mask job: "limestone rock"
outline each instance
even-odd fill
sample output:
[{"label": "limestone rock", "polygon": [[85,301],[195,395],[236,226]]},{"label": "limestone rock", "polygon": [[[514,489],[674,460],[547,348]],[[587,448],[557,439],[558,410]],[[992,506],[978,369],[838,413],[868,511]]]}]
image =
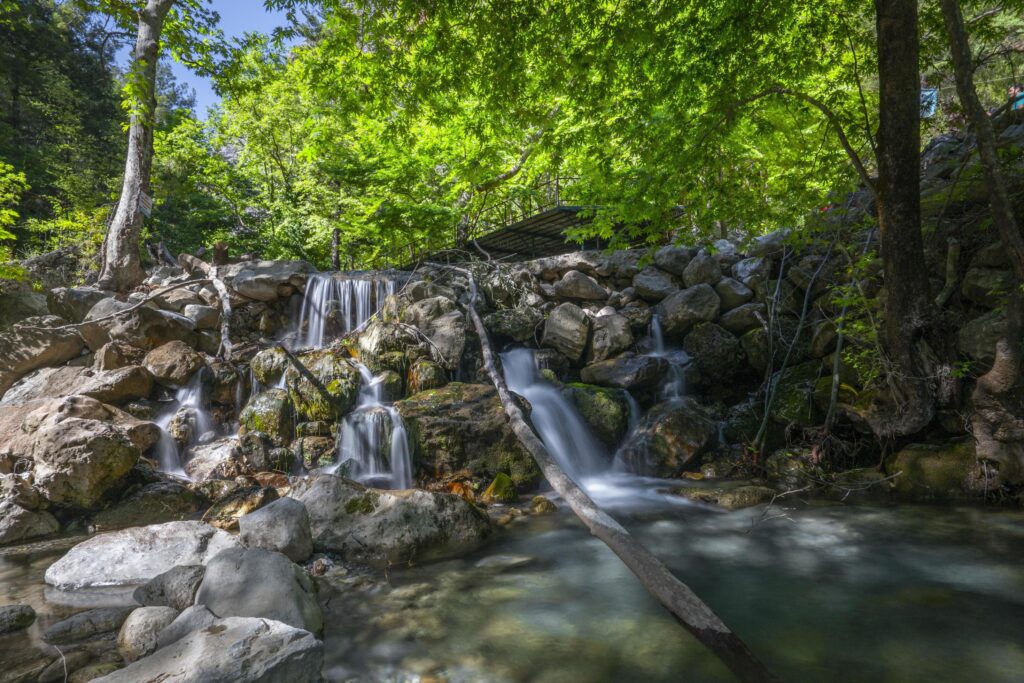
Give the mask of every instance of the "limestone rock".
[{"label": "limestone rock", "polygon": [[[285,381],[296,416],[306,421],[335,420],[347,413],[354,406],[360,383],[359,371],[340,350],[328,348],[302,354],[299,359],[327,392],[327,397],[311,382],[291,366],[285,373]],[[276,438],[281,432],[284,406],[275,401],[273,408],[275,412],[274,425],[269,428],[256,428]],[[278,396],[269,390],[262,395]]]},{"label": "limestone rock", "polygon": [[716,293],[719,297],[720,301],[721,311],[724,313],[740,306],[750,301],[753,297],[753,292],[750,288],[734,279],[726,277],[720,280],[714,287]]},{"label": "limestone rock", "polygon": [[662,270],[675,275],[682,276],[691,259],[691,253],[688,248],[677,246],[669,245],[660,248],[654,255],[654,262],[656,266]]},{"label": "limestone rock", "polygon": [[564,386],[562,394],[573,404],[598,439],[613,450],[620,442],[628,429],[630,418],[630,406],[626,390],[575,383]]},{"label": "limestone rock", "polygon": [[128,497],[94,515],[92,519],[93,525],[100,530],[109,530],[141,525],[155,524],[172,521],[178,521],[191,518],[206,507],[209,502],[204,497],[178,481],[167,480],[148,484],[135,491]]},{"label": "limestone rock", "polygon": [[96,303],[109,296],[100,290],[90,287],[58,287],[48,291],[46,295],[46,301],[49,313],[72,323],[77,323],[82,321]]},{"label": "limestone rock", "polygon": [[189,319],[176,313],[145,306],[112,319],[107,316],[132,308],[132,304],[109,298],[97,302],[82,321],[88,323],[80,328],[80,332],[90,349],[96,351],[110,341],[123,342],[131,346],[148,351],[174,340],[180,340],[192,346],[196,344],[197,339],[193,322]]},{"label": "limestone rock", "polygon": [[491,534],[491,525],[486,515],[470,503],[457,495],[419,490],[387,491],[366,488],[352,481],[333,475],[322,474],[298,482],[291,494],[306,506],[309,513],[315,549],[336,553],[349,561],[371,564],[423,561],[467,552],[475,548]]},{"label": "limestone rock", "polygon": [[41,510],[28,510],[9,500],[2,500],[0,504],[0,546],[13,544],[56,533],[59,529],[59,524],[51,513]]},{"label": "limestone rock", "polygon": [[254,356],[250,362],[250,368],[257,381],[265,386],[274,386],[290,366],[289,362],[283,350],[277,347],[272,347],[263,350]]},{"label": "limestone rock", "polygon": [[556,349],[568,358],[574,363],[579,361],[586,347],[589,333],[590,322],[584,311],[574,304],[566,302],[553,309],[546,319],[541,344],[543,346]]},{"label": "limestone rock", "polygon": [[309,275],[318,271],[306,261],[250,261],[221,268],[221,275],[230,287],[239,294],[250,299],[268,302],[276,301],[283,290],[290,292],[304,287]]},{"label": "limestone rock", "polygon": [[197,521],[182,521],[127,529],[95,536],[75,546],[45,571],[46,584],[67,590],[87,587],[141,584],[177,565],[204,564],[221,550],[238,545],[238,541],[228,533]]},{"label": "limestone rock", "polygon": [[739,306],[725,313],[719,321],[723,328],[736,335],[742,335],[756,328],[763,328],[762,318],[766,322],[768,319],[765,305],[761,303],[748,303]]},{"label": "limestone rock", "polygon": [[[295,421],[293,405],[288,390],[271,388],[251,397],[240,415],[241,433],[258,432],[268,435],[276,444],[283,445],[289,442],[293,433]],[[296,395],[306,386],[300,386],[297,382]]]},{"label": "limestone rock", "polygon": [[741,260],[732,266],[733,277],[745,285],[751,287],[757,282],[767,280],[771,274],[771,263],[770,259],[761,257],[752,257]]},{"label": "limestone rock", "polygon": [[499,341],[510,340],[518,342],[524,342],[532,340],[541,333],[539,329],[544,319],[542,313],[534,307],[521,306],[507,309],[501,309],[490,314],[484,318],[484,323],[489,332]]},{"label": "limestone rock", "polygon": [[203,521],[217,528],[231,531],[238,530],[238,519],[243,516],[261,508],[279,498],[275,488],[256,485],[257,486],[242,486],[216,501],[203,516]]},{"label": "limestone rock", "polygon": [[256,618],[233,617],[217,620],[208,626],[192,631],[178,640],[131,664],[104,677],[102,683],[137,683],[141,681],[153,681],[185,683],[195,681],[246,683],[267,683],[274,681],[293,683],[317,683],[322,680],[323,644],[308,632],[276,621]]},{"label": "limestone rock", "polygon": [[309,516],[304,505],[293,498],[287,497],[275,501],[260,509],[243,516],[239,520],[240,538],[243,545],[280,552],[295,562],[302,562],[308,559],[313,551],[313,547]]},{"label": "limestone rock", "polygon": [[192,320],[197,330],[212,330],[217,329],[220,323],[220,311],[216,308],[201,304],[189,304],[184,307],[182,312],[184,316]]},{"label": "limestone rock", "polygon": [[36,618],[36,614],[33,608],[28,605],[15,604],[0,607],[0,635],[4,635],[25,629],[32,625]]},{"label": "limestone rock", "polygon": [[683,348],[690,356],[698,368],[705,382],[727,382],[744,372],[746,356],[737,338],[731,333],[714,323],[706,322],[696,326],[684,339]]}]

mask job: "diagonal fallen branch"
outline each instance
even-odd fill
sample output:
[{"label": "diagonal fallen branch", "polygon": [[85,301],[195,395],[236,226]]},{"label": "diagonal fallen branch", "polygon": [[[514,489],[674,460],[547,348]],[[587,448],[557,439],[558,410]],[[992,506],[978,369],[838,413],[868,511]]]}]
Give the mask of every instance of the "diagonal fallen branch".
[{"label": "diagonal fallen branch", "polygon": [[692,634],[711,651],[742,681],[757,682],[777,680],[750,650],[690,588],[672,574],[668,567],[616,521],[601,509],[564,471],[551,457],[543,443],[531,428],[498,370],[486,330],[476,309],[477,287],[473,273],[467,269],[453,266],[438,266],[456,271],[468,278],[471,298],[466,310],[480,339],[485,368],[496,388],[506,415],[514,432],[536,461],[550,485],[559,493],[594,536],[604,542],[637,577],[645,588]]}]

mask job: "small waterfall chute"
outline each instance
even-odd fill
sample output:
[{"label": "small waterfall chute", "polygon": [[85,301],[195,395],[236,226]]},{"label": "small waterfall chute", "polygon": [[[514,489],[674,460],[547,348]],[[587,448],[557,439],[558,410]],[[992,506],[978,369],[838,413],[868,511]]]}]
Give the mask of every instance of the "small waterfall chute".
[{"label": "small waterfall chute", "polygon": [[[188,384],[178,389],[172,402],[172,406],[159,416],[155,422],[161,431],[161,436],[155,448],[160,469],[165,472],[188,479],[183,467],[188,448],[208,440],[216,434],[216,426],[206,406],[205,388],[203,382],[203,370],[194,373]],[[179,433],[182,443],[172,435],[172,431]]]},{"label": "small waterfall chute", "polygon": [[336,273],[318,273],[310,276],[306,285],[306,290],[294,338],[299,348],[322,348],[330,338],[345,335],[362,327],[382,306],[387,296],[397,291],[397,281],[389,277],[362,275],[347,275]]}]

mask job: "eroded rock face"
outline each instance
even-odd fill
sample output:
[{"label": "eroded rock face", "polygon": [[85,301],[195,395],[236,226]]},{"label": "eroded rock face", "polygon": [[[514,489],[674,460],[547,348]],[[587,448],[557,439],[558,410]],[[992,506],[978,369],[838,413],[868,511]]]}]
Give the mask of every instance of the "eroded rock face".
[{"label": "eroded rock face", "polygon": [[0,348],[3,352],[0,356],[0,398],[21,377],[37,368],[59,365],[79,355],[85,346],[82,338],[75,329],[58,330],[37,328],[55,328],[67,324],[64,319],[54,316],[39,316],[25,319],[0,334]]},{"label": "eroded rock face", "polygon": [[460,554],[474,549],[491,534],[491,525],[485,514],[459,496],[418,490],[392,491],[369,489],[349,480],[333,475],[322,474],[298,482],[291,494],[306,506],[309,513],[314,545],[319,550],[337,553],[349,561],[370,564],[422,561]]},{"label": "eroded rock face", "polygon": [[581,357],[586,347],[589,333],[590,322],[584,311],[574,304],[570,303],[563,303],[552,310],[545,322],[543,335],[541,342],[542,346],[556,349],[573,362],[577,362]]},{"label": "eroded rock face", "polygon": [[182,521],[127,529],[95,536],[75,546],[46,570],[45,577],[46,584],[67,590],[86,587],[142,584],[177,565],[204,564],[223,549],[238,546],[238,541],[228,533],[198,521]]},{"label": "eroded rock face", "polygon": [[104,677],[105,683],[136,683],[140,681],[231,681],[235,683],[262,683],[272,681],[286,681],[290,683],[318,683],[321,679],[323,644],[310,633],[276,621],[256,618],[231,617],[216,620],[206,626],[190,632],[174,642],[131,664]]},{"label": "eroded rock face", "polygon": [[323,630],[323,616],[316,598],[313,582],[304,570],[281,553],[258,548],[231,548],[222,551],[210,560],[195,598],[196,604],[206,605],[213,613],[223,617],[253,617],[278,621],[320,636]]},{"label": "eroded rock face", "polygon": [[[360,375],[357,369],[342,351],[334,349],[323,349],[303,354],[300,359],[304,365],[326,391],[328,396],[324,396],[314,384],[300,374],[293,366],[285,371],[285,381],[292,405],[298,418],[305,421],[336,420],[351,410],[355,403],[360,384]],[[263,431],[273,436],[273,432],[262,428]]]},{"label": "eroded rock face", "polygon": [[695,461],[696,457],[713,445],[716,437],[716,425],[707,418],[696,403],[690,400],[664,402],[653,407],[643,419],[630,440],[623,448],[620,455],[628,471],[646,476],[671,477],[677,476]]},{"label": "eroded rock face", "polygon": [[451,383],[441,388],[419,393],[394,404],[406,425],[415,468],[437,477],[467,469],[481,477],[492,477],[500,471],[508,473],[517,484],[532,483],[540,476],[532,457],[527,453],[509,427],[495,389],[491,385]]}]

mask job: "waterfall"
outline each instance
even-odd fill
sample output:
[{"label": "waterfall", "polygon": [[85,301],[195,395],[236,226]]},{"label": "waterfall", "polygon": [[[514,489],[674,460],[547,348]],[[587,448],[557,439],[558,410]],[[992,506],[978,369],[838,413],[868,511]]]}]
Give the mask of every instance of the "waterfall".
[{"label": "waterfall", "polygon": [[578,412],[557,388],[540,375],[533,351],[526,349],[515,349],[500,355],[506,379],[509,389],[526,398],[532,408],[530,420],[548,451],[566,473],[578,482],[583,478],[607,470],[609,459],[606,449],[593,435]]},{"label": "waterfall", "polygon": [[300,348],[320,348],[333,336],[342,336],[361,327],[380,309],[386,297],[397,290],[397,282],[393,279],[362,276],[345,276],[334,273],[317,273],[309,277],[295,335]]},{"label": "waterfall", "polygon": [[361,378],[361,386],[355,409],[343,419],[339,426],[337,463],[330,471],[340,469],[349,477],[365,482],[386,482],[387,487],[399,489],[412,487],[412,467],[407,435],[403,422],[396,408],[384,401],[382,377],[375,377],[365,365],[357,363]]},{"label": "waterfall", "polygon": [[[158,462],[161,470],[180,477],[188,478],[183,469],[184,460],[182,456],[186,454],[188,448],[197,443],[204,442],[210,434],[216,432],[216,427],[205,405],[205,394],[202,375],[203,370],[195,373],[187,385],[178,389],[171,407],[154,421],[162,432],[156,447]],[[188,442],[182,449],[168,430],[173,420],[185,410],[190,428]]]},{"label": "waterfall", "polygon": [[689,355],[683,350],[670,350],[666,348],[663,333],[659,316],[655,313],[651,316],[650,329],[650,335],[654,348],[650,355],[666,359],[669,363],[669,372],[665,380],[662,390],[662,397],[666,400],[677,400],[683,398],[685,394],[685,381],[683,368],[689,361]]}]

